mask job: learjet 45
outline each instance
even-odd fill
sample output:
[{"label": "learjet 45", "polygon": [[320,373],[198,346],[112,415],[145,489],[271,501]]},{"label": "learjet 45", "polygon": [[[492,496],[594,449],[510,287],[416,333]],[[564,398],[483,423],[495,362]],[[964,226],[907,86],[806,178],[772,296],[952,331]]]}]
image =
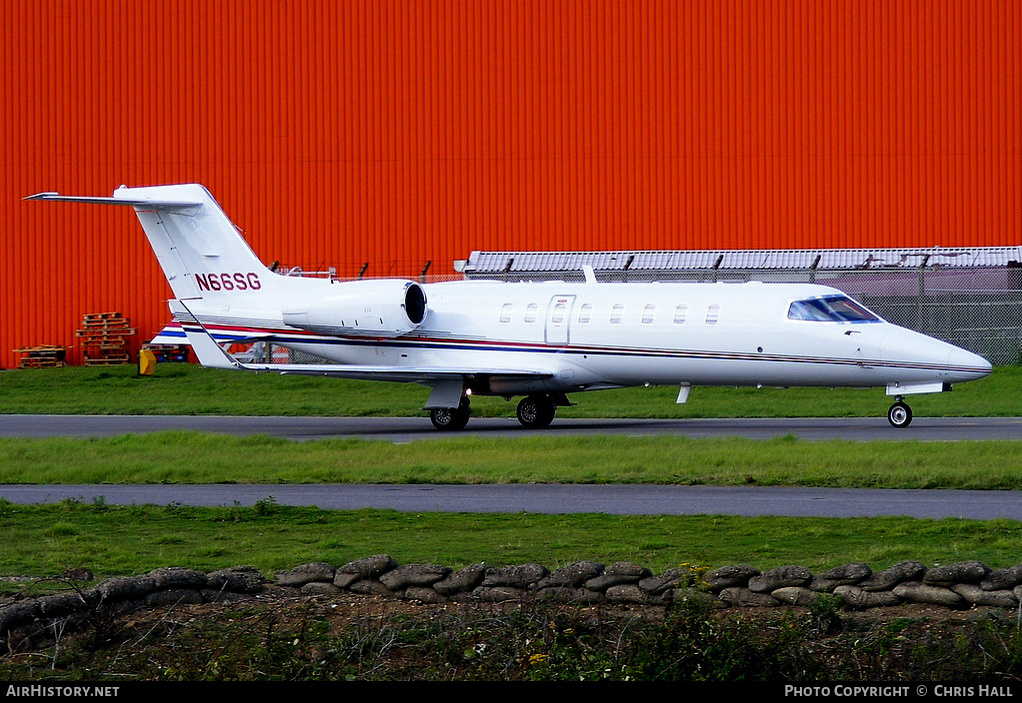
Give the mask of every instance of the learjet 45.
[{"label": "learjet 45", "polygon": [[[568,393],[646,385],[678,386],[677,402],[686,402],[691,386],[883,387],[894,399],[887,416],[893,427],[907,427],[913,416],[904,396],[951,390],[952,384],[982,378],[992,371],[984,358],[948,343],[890,323],[839,290],[815,284],[750,283],[598,283],[589,268],[583,282],[458,281],[426,284],[404,279],[339,280],[281,275],[264,266],[209,192],[198,184],[116,189],[110,197],[85,197],[43,193],[27,198],[33,200],[113,204],[132,207],[175,296],[168,304],[175,320],[154,341],[188,341],[203,366],[255,371],[417,383],[431,388],[425,406],[436,429],[461,430],[469,420],[471,395],[518,397],[517,418],[525,428],[549,426],[558,406],[569,405]],[[225,343],[262,342],[322,357],[326,363],[260,363],[231,356]]]}]

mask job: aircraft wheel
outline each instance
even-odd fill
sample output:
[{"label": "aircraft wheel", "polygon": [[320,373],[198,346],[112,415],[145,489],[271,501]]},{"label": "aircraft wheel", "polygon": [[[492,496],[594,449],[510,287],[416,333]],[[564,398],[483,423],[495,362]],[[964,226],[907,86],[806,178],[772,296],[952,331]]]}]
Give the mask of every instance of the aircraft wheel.
[{"label": "aircraft wheel", "polygon": [[532,429],[539,428],[544,428],[550,425],[555,415],[556,407],[552,399],[546,395],[531,395],[524,398],[519,402],[516,413],[519,421],[524,427]]},{"label": "aircraft wheel", "polygon": [[910,407],[902,401],[898,401],[891,406],[888,412],[888,419],[891,425],[896,428],[903,428],[910,425],[912,418],[912,412]]},{"label": "aircraft wheel", "polygon": [[470,415],[470,405],[467,397],[463,397],[459,408],[435,408],[430,411],[430,419],[433,425],[437,430],[446,431],[457,431],[465,428],[468,422]]}]

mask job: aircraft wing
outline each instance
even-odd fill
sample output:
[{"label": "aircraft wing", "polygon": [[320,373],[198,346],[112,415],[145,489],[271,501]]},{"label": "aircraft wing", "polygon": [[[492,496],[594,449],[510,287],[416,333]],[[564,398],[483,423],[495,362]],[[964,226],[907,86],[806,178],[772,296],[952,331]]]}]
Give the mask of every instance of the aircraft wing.
[{"label": "aircraft wing", "polygon": [[328,376],[361,380],[411,382],[429,386],[432,390],[426,402],[425,408],[457,408],[461,401],[465,379],[489,378],[540,379],[552,377],[553,373],[547,370],[491,367],[414,367],[374,365],[320,364],[286,364],[242,362],[227,352],[189,310],[183,301],[178,300],[191,319],[181,321],[181,326],[192,349],[201,364],[206,367],[311,376]]},{"label": "aircraft wing", "polygon": [[548,378],[554,374],[545,370],[529,370],[493,367],[409,367],[386,365],[309,364],[246,363],[238,360],[221,347],[209,332],[199,324],[184,321],[181,326],[200,363],[207,367],[298,375],[330,376],[363,380],[410,382],[433,385],[456,380],[460,383],[461,379],[485,377],[520,378]]}]

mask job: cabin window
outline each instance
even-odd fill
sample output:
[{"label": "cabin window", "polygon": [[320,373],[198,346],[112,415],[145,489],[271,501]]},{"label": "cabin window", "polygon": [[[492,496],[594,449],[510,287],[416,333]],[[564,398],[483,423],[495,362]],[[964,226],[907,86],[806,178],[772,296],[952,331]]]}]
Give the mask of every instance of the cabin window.
[{"label": "cabin window", "polygon": [[502,307],[500,313],[499,322],[505,324],[510,323],[513,309],[513,304],[509,303],[505,303]]},{"label": "cabin window", "polygon": [[868,322],[879,322],[880,318],[867,309],[848,297],[838,295],[792,302],[788,311],[788,318],[794,320],[809,321],[851,322],[855,323]]},{"label": "cabin window", "polygon": [[654,321],[655,311],[655,305],[651,304],[648,304],[644,306],[641,320],[643,324],[650,324]]},{"label": "cabin window", "polygon": [[566,302],[560,301],[556,303],[552,312],[550,320],[552,324],[559,324],[563,323],[565,316]]},{"label": "cabin window", "polygon": [[719,319],[720,305],[718,304],[710,304],[707,309],[705,321],[707,325],[716,325]]},{"label": "cabin window", "polygon": [[676,306],[674,314],[674,324],[681,325],[685,324],[687,316],[687,304],[680,304]]},{"label": "cabin window", "polygon": [[524,320],[527,323],[533,323],[536,321],[538,312],[538,303],[530,303],[526,309]]},{"label": "cabin window", "polygon": [[613,305],[611,312],[610,319],[610,324],[620,324],[622,320],[623,316],[624,308],[624,304],[618,303]]},{"label": "cabin window", "polygon": [[579,311],[578,322],[582,324],[587,324],[591,321],[592,311],[592,304],[586,303],[581,306]]}]

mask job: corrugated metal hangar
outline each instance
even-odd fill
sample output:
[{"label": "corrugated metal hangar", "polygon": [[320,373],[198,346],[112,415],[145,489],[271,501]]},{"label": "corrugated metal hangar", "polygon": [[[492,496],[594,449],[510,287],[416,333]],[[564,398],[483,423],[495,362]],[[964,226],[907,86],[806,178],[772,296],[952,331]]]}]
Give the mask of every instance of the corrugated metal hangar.
[{"label": "corrugated metal hangar", "polygon": [[85,315],[117,310],[130,320],[136,347],[166,322],[168,289],[130,211],[21,201],[39,191],[105,196],[118,186],[197,182],[207,186],[265,261],[347,275],[396,275],[447,274],[473,251],[607,251],[1013,247],[1022,243],[1022,3],[1005,0],[697,0],[314,0],[291,2],[260,0],[79,0],[73,3],[10,0],[1,12],[3,137],[0,304],[0,367],[16,364],[15,348],[44,344],[73,346]]}]

